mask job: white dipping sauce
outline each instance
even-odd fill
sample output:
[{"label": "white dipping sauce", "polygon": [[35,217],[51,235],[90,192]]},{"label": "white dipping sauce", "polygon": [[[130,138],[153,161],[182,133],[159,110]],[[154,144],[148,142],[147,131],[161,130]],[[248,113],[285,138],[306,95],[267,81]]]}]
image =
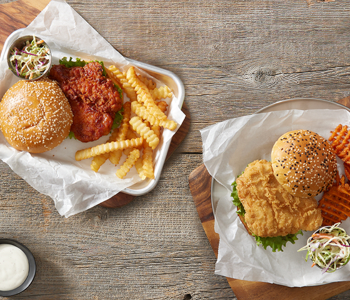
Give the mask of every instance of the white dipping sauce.
[{"label": "white dipping sauce", "polygon": [[0,291],[9,291],[14,289],[20,286],[26,279],[28,275],[29,271],[29,263],[27,257],[23,251],[17,247],[13,245],[9,244],[0,244]]}]

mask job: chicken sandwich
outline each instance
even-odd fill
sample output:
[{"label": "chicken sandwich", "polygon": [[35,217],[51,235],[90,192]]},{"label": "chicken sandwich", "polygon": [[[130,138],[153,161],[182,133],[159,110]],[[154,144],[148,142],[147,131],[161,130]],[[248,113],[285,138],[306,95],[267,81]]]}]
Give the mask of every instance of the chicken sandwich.
[{"label": "chicken sandwich", "polygon": [[238,214],[248,232],[255,237],[258,245],[262,244],[265,249],[269,246],[275,251],[281,251],[288,241],[293,243],[297,239],[296,235],[305,231],[313,231],[319,228],[322,223],[321,211],[314,196],[327,189],[334,180],[337,172],[336,158],[326,140],[311,131],[300,130],[286,133],[277,140],[272,151],[272,163],[265,160],[258,160],[251,162],[233,184],[232,201],[237,207]]}]

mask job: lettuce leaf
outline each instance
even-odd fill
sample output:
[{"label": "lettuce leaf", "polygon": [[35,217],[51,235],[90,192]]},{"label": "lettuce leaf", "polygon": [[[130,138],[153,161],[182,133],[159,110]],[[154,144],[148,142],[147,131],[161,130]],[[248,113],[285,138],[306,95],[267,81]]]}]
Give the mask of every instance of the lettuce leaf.
[{"label": "lettuce leaf", "polygon": [[91,61],[86,61],[79,59],[81,58],[76,58],[75,62],[71,56],[69,60],[68,61],[67,57],[63,57],[63,58],[59,60],[59,64],[63,65],[69,68],[72,67],[83,67],[87,64],[91,62],[97,62],[101,65],[103,69],[103,73],[102,74],[103,76],[107,76],[107,72],[105,71],[105,67],[103,61],[97,61],[99,60]]},{"label": "lettuce leaf", "polygon": [[70,131],[67,137],[67,138],[72,139],[76,139],[75,134],[71,131]]},{"label": "lettuce leaf", "polygon": [[63,65],[69,68],[72,67],[84,67],[87,63],[86,61],[79,59],[81,58],[76,58],[76,61],[73,61],[73,59],[71,56],[68,62],[67,57],[63,57],[63,58],[59,60],[59,64]]},{"label": "lettuce leaf", "polygon": [[[300,229],[296,234],[289,234],[285,236],[269,237],[260,237],[253,234],[252,234],[255,239],[257,246],[261,245],[264,247],[265,251],[267,247],[271,247],[273,252],[280,251],[284,252],[283,251],[282,247],[286,246],[287,242],[291,242],[293,245],[297,239],[298,240],[297,234],[298,236],[299,234],[303,235],[303,233]],[[237,182],[235,180],[231,185],[233,186],[231,196],[233,198],[232,202],[237,208],[237,214],[243,217],[244,217],[245,214],[245,210],[238,196],[237,186]],[[240,175],[236,177],[238,178]]]},{"label": "lettuce leaf", "polygon": [[115,84],[114,85],[116,89],[117,89],[121,100],[123,100],[123,92],[122,88]]},{"label": "lettuce leaf", "polygon": [[261,237],[254,235],[257,245],[262,245],[266,251],[267,246],[271,247],[273,252],[280,251],[284,252],[283,251],[282,247],[286,247],[287,242],[292,242],[290,243],[295,244],[295,241],[299,239],[298,238],[297,235],[301,234],[302,236],[303,234],[302,230],[300,230],[295,234],[288,234],[287,236],[267,237]]},{"label": "lettuce leaf", "polygon": [[113,123],[111,130],[111,131],[120,126],[123,119],[123,114],[122,114],[124,110],[124,108],[121,109],[116,113]]},{"label": "lettuce leaf", "polygon": [[[235,180],[232,184],[232,191],[231,196],[233,199],[233,203],[237,208],[237,214],[242,216],[243,218],[245,214],[245,210],[238,196],[237,186],[237,182]],[[238,175],[237,179],[239,177]]]}]

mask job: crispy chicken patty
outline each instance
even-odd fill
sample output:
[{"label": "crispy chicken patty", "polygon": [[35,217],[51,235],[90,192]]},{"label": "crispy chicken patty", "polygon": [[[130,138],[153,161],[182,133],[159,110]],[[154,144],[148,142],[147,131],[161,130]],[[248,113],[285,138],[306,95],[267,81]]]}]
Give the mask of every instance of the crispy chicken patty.
[{"label": "crispy chicken patty", "polygon": [[245,221],[250,230],[256,235],[262,237],[284,236],[290,234],[294,234],[301,230],[311,231],[315,230],[321,226],[322,220],[321,211],[317,206],[317,200],[312,197],[304,198],[295,197],[288,193],[276,179],[274,175],[271,163],[265,160],[256,160],[248,165],[243,174],[236,179],[238,195],[245,209]]},{"label": "crispy chicken patty", "polygon": [[97,62],[91,62],[82,67],[76,67],[68,68],[63,65],[55,65],[51,67],[49,78],[56,80],[68,99],[72,109],[73,115],[73,123],[71,129],[77,139],[83,142],[88,142],[96,140],[110,132],[116,112],[120,110],[122,106],[122,102],[117,89],[111,80],[103,76],[103,67]]}]

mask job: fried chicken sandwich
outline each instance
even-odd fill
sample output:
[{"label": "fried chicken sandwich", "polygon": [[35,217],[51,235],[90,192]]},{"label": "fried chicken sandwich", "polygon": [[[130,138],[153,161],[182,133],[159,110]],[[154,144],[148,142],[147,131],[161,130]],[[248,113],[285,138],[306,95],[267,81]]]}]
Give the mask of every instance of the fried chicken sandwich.
[{"label": "fried chicken sandwich", "polygon": [[286,133],[279,138],[272,149],[272,162],[264,160],[258,160],[251,162],[233,184],[232,201],[237,207],[237,213],[249,233],[254,236],[258,245],[262,244],[265,249],[269,246],[275,251],[281,251],[288,241],[294,243],[301,231],[314,231],[322,225],[322,216],[315,196],[328,188],[335,178],[337,170],[336,158],[326,140],[317,134],[306,130],[299,130]]}]

